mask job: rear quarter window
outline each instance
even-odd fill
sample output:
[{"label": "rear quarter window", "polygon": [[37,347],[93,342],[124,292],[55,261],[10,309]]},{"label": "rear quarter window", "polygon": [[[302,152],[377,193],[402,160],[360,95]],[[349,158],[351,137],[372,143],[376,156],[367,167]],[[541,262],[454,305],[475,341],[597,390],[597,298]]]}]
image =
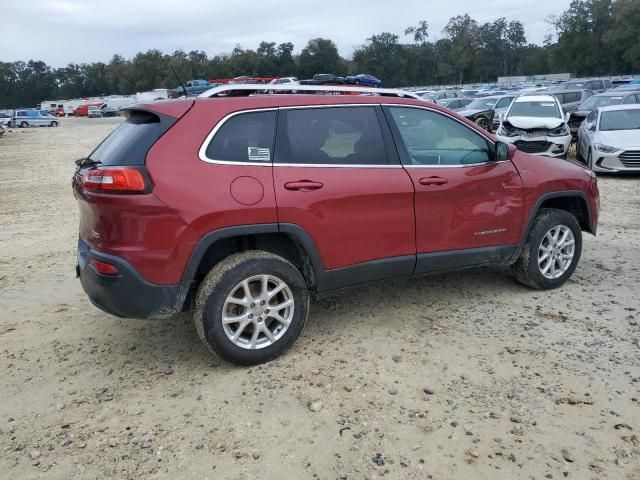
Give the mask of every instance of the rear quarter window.
[{"label": "rear quarter window", "polygon": [[149,150],[154,143],[176,122],[175,118],[139,110],[134,110],[129,112],[125,121],[119,126],[90,154],[89,159],[100,162],[104,166],[116,166],[143,165]]}]

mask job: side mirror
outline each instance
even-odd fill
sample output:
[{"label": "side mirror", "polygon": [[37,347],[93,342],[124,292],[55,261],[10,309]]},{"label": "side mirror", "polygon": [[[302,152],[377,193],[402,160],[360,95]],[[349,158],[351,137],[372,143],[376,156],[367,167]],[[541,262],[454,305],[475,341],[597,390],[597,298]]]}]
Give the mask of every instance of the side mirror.
[{"label": "side mirror", "polygon": [[590,131],[595,131],[596,127],[595,129],[596,125],[595,122],[586,122],[586,128]]},{"label": "side mirror", "polygon": [[507,144],[503,142],[497,142],[495,145],[495,160],[496,162],[505,161],[509,159],[509,148]]}]

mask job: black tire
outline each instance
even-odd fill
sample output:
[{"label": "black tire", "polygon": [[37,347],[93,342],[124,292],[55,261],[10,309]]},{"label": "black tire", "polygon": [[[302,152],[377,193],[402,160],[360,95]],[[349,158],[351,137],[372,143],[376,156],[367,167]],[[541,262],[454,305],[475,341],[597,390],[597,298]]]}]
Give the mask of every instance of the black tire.
[{"label": "black tire", "polygon": [[20,124],[20,127],[23,128],[27,128],[29,126],[28,122],[24,121],[23,120]]},{"label": "black tire", "polygon": [[[546,290],[558,288],[570,278],[580,260],[582,247],[582,234],[580,226],[575,216],[565,210],[551,209],[542,209],[537,216],[519,258],[511,268],[517,281],[532,288]],[[559,278],[549,279],[543,275],[538,264],[538,251],[545,236],[550,229],[561,224],[570,229],[575,241],[575,248],[573,258],[567,270]]]},{"label": "black tire", "polygon": [[58,127],[58,123],[57,121],[53,121],[50,123],[50,127]]},{"label": "black tire", "polygon": [[593,167],[592,152],[590,148],[588,155],[586,163],[587,168],[588,168],[593,171]]},{"label": "black tire", "polygon": [[[206,346],[225,360],[239,365],[253,365],[267,362],[283,354],[292,346],[302,331],[307,319],[309,308],[309,292],[303,276],[296,267],[282,257],[263,251],[249,251],[231,255],[217,264],[207,275],[199,287],[195,300],[194,323],[199,336]],[[246,349],[233,343],[224,330],[222,319],[223,309],[227,298],[240,282],[253,276],[265,274],[272,275],[282,280],[291,290],[294,302],[292,320],[283,335],[270,345],[257,349]]]},{"label": "black tire", "polygon": [[488,119],[484,117],[480,117],[476,119],[475,122],[477,125],[485,130],[489,131],[489,129],[490,123]]}]

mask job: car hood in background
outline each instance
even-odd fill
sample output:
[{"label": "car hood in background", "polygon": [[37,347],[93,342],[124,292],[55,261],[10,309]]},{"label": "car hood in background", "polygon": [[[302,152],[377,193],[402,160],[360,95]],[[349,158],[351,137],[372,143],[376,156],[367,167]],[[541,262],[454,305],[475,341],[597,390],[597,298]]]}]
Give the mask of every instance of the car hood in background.
[{"label": "car hood in background", "polygon": [[513,127],[526,130],[537,129],[556,129],[564,124],[564,120],[558,118],[534,117],[525,117],[513,116],[506,119]]},{"label": "car hood in background", "polygon": [[639,149],[640,151],[640,130],[626,130],[604,131],[599,131],[593,141],[593,143],[601,143],[607,145],[624,149],[630,148]]}]

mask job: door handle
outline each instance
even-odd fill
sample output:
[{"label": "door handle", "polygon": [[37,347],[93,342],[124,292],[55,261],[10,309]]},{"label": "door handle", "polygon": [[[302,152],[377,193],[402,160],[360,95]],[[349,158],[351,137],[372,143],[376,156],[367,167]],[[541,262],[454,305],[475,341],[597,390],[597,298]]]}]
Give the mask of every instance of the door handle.
[{"label": "door handle", "polygon": [[323,183],[306,180],[299,180],[301,181],[288,182],[284,184],[285,189],[293,191],[310,191],[317,190],[323,187]]},{"label": "door handle", "polygon": [[432,177],[424,177],[419,179],[419,183],[422,185],[429,186],[431,185],[438,186],[444,185],[448,183],[448,180],[444,178],[435,176],[430,176]]}]

